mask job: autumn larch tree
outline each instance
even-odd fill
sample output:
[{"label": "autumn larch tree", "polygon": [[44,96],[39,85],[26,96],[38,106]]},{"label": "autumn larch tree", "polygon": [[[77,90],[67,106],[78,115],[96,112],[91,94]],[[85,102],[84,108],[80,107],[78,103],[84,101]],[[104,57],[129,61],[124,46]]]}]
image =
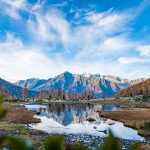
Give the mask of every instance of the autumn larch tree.
[{"label": "autumn larch tree", "polygon": [[49,93],[49,100],[53,99],[52,98],[52,90],[50,90]]},{"label": "autumn larch tree", "polygon": [[85,88],[84,95],[84,99],[86,100],[87,95],[86,90]]},{"label": "autumn larch tree", "polygon": [[70,101],[71,97],[71,89],[69,89],[68,92],[68,98]]},{"label": "autumn larch tree", "polygon": [[89,90],[87,91],[86,100],[89,100],[90,99]]},{"label": "autumn larch tree", "polygon": [[45,98],[47,94],[45,90],[43,90],[43,98]]},{"label": "autumn larch tree", "polygon": [[92,99],[92,90],[89,90],[88,93],[88,100]]},{"label": "autumn larch tree", "polygon": [[78,99],[81,100],[85,99],[84,98],[84,93],[79,93],[78,95]]},{"label": "autumn larch tree", "polygon": [[51,93],[52,99],[55,98],[55,92],[52,88]]},{"label": "autumn larch tree", "polygon": [[58,99],[62,99],[63,94],[62,93],[62,89],[60,87],[58,90]]},{"label": "autumn larch tree", "polygon": [[76,92],[75,95],[75,100],[78,100],[78,97]]},{"label": "autumn larch tree", "polygon": [[94,99],[94,91],[92,89],[91,98],[92,99]]},{"label": "autumn larch tree", "polygon": [[101,92],[102,96],[102,97],[105,101],[105,94],[102,90],[102,94]]},{"label": "autumn larch tree", "polygon": [[59,95],[57,90],[55,91],[54,92],[55,97],[54,95],[55,99],[55,100],[59,100]]},{"label": "autumn larch tree", "polygon": [[51,100],[51,89],[49,92],[49,100]]},{"label": "autumn larch tree", "polygon": [[63,92],[62,96],[63,94],[62,99],[65,100],[66,98],[66,92],[63,88],[63,90],[62,94]]},{"label": "autumn larch tree", "polygon": [[28,94],[27,83],[25,82],[23,89],[23,99],[25,100],[26,99]]},{"label": "autumn larch tree", "polygon": [[40,90],[39,99],[42,100],[43,98],[43,90],[42,89]]}]

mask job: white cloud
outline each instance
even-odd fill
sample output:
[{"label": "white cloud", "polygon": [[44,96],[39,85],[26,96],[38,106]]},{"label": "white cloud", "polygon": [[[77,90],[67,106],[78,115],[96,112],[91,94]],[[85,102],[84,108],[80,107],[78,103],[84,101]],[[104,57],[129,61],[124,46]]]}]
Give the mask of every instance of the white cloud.
[{"label": "white cloud", "polygon": [[121,63],[124,64],[130,64],[143,63],[150,63],[150,59],[148,59],[137,57],[121,57],[117,60]]},{"label": "white cloud", "polygon": [[[63,14],[59,11],[55,9],[49,8],[47,12],[43,11],[43,4],[38,1],[30,10],[26,8],[31,16],[28,22],[28,28],[31,35],[30,35],[35,41],[35,39],[39,42],[46,42],[53,43],[53,45],[57,45],[59,43],[63,45],[67,51],[72,51],[70,50],[76,51],[77,57],[84,57],[81,55],[93,55],[98,56],[111,54],[115,55],[126,49],[127,50],[133,47],[128,36],[126,32],[125,33],[126,28],[126,24],[128,23],[130,16],[129,14],[115,12],[111,9],[105,12],[98,13],[94,12],[90,12],[86,13],[83,21],[87,21],[92,24],[79,25],[75,27],[69,22],[67,20]],[[18,4],[16,0],[14,5],[19,7],[22,5],[27,7],[24,0]],[[120,35],[115,36],[119,33]]]},{"label": "white cloud", "polygon": [[9,7],[5,7],[4,10],[5,13],[9,16],[16,19],[20,19],[21,18],[18,11],[15,9],[11,7],[7,8]]},{"label": "white cloud", "polygon": [[[128,14],[125,12],[116,12],[112,10],[114,9],[110,9],[110,10],[103,12],[98,13],[94,12],[90,12],[85,16],[85,20],[89,21],[89,22],[93,23],[94,28],[95,27],[99,27],[102,30],[110,34],[112,34],[108,32],[114,31],[113,32],[113,33],[115,32],[122,31],[127,28],[126,27],[127,23],[131,20],[132,17]],[[122,28],[117,28],[120,27]]]},{"label": "white cloud", "polygon": [[[20,50],[22,51],[14,51],[10,53],[10,52],[8,53],[4,52],[0,54],[1,59],[0,62],[0,68],[1,76],[6,79],[15,81],[19,79],[25,79],[29,77],[49,77],[51,71],[47,69],[48,67],[48,66],[52,69],[51,66],[55,66],[54,65],[50,60],[40,53],[31,51],[32,52],[28,51]],[[49,73],[49,76],[48,75]]]},{"label": "white cloud", "polygon": [[34,36],[33,38],[38,38],[39,41],[51,42],[55,41],[59,43],[60,42],[64,44],[65,45],[66,41],[67,43],[70,37],[69,32],[70,29],[68,21],[64,18],[60,12],[54,9],[49,9],[49,11],[45,13],[38,11],[33,12],[33,13],[37,20],[30,18],[28,22],[28,27],[32,34],[33,32]]},{"label": "white cloud", "polygon": [[98,48],[96,52],[97,55],[116,55],[114,56],[119,55],[124,53],[122,52],[126,52],[127,54],[128,50],[129,50],[133,47],[132,42],[131,44],[127,37],[123,36],[115,36],[110,38],[108,37],[101,43],[100,43]]},{"label": "white cloud", "polygon": [[[63,64],[61,59],[59,56],[55,55],[55,58],[50,59],[48,56],[43,53],[42,54],[42,49],[32,46],[33,47],[28,47],[24,45],[21,41],[12,35],[10,34],[8,34],[6,41],[0,43],[0,67],[1,77],[5,79],[13,81],[17,81],[19,79],[24,79],[32,77],[47,78],[48,78],[57,74],[61,71],[65,71],[63,70],[61,70],[61,68],[63,69]],[[57,63],[57,68],[56,66]]]},{"label": "white cloud", "polygon": [[[135,57],[132,61],[131,58],[120,58],[119,61],[114,61],[108,62],[107,60],[103,60],[103,61],[97,59],[92,64],[89,60],[89,62],[85,62],[82,60],[78,60],[75,58],[71,59],[70,61],[63,59],[63,55],[57,54],[49,54],[49,55],[43,51],[42,47],[37,46],[37,47],[32,45],[31,47],[27,46],[24,45],[19,39],[15,37],[11,34],[8,34],[6,41],[0,43],[0,67],[1,77],[10,81],[14,82],[20,79],[24,79],[33,77],[42,78],[47,78],[55,76],[65,71],[69,71],[73,73],[80,73],[87,72],[94,73],[109,74],[116,75],[127,78],[133,78],[142,76],[144,69],[137,69],[130,67],[130,63],[134,64],[133,63],[138,60]],[[146,72],[145,70],[145,76],[148,76],[148,71]]]},{"label": "white cloud", "polygon": [[13,18],[18,20],[21,19],[21,16],[19,11],[22,10],[26,10],[27,6],[27,1],[25,0],[1,0],[0,3],[0,9],[2,12],[2,13],[7,15]]},{"label": "white cloud", "polygon": [[7,52],[14,50],[19,50],[23,48],[23,43],[18,39],[13,36],[13,34],[9,33],[8,32],[6,38],[5,42],[1,42],[0,45],[0,53],[8,51]]},{"label": "white cloud", "polygon": [[24,9],[22,8],[26,7],[26,2],[28,1],[24,0],[2,0],[2,2],[4,2],[9,5],[15,8],[20,9]]},{"label": "white cloud", "polygon": [[67,5],[68,5],[68,1],[63,1],[62,3],[54,4],[52,4],[52,7],[63,7]]},{"label": "white cloud", "polygon": [[[94,13],[96,12],[87,13],[83,21],[86,20],[92,23],[88,24],[75,26],[73,26],[70,21],[69,23],[63,14],[59,11],[55,9],[50,8],[47,12],[43,12],[40,10],[33,11],[32,14],[36,17],[30,17],[29,21],[28,22],[28,27],[30,31],[33,35],[33,38],[39,40],[37,41],[46,42],[50,42],[56,45],[60,43],[65,47],[67,51],[72,51],[70,50],[76,51],[76,52],[80,57],[83,55],[102,55],[107,55],[108,53],[113,54],[117,54],[116,51],[118,52],[127,49],[127,50],[132,47],[130,40],[128,40],[128,36],[126,32],[122,32],[126,29],[126,26],[125,26],[128,22],[129,15],[124,14],[126,13],[119,14],[118,12],[114,12],[111,10],[101,13]],[[120,35],[114,35],[117,34],[120,33]],[[38,8],[41,8],[41,4],[40,7]]]},{"label": "white cloud", "polygon": [[130,35],[129,33],[130,29],[129,26],[127,29],[127,26],[130,20],[130,15],[125,13],[126,12],[122,13],[115,12],[112,10],[107,10],[109,11],[98,13],[94,12],[90,12],[86,14],[83,20],[84,22],[88,21],[88,23],[86,24],[81,25],[73,29],[71,40],[71,45],[74,45],[71,47],[74,47],[79,50],[78,53],[77,57],[81,58],[85,56],[89,56],[102,57],[108,55],[115,55],[113,56],[119,55],[124,52],[129,53],[127,52],[133,48],[135,43],[130,39]]},{"label": "white cloud", "polygon": [[139,50],[140,55],[146,57],[150,58],[150,45],[141,45],[137,47],[138,52]]}]

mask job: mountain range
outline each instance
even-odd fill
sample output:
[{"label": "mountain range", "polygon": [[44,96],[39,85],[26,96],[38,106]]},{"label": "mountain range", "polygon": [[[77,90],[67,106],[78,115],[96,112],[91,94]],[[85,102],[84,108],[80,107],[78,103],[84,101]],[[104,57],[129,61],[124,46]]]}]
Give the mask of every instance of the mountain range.
[{"label": "mountain range", "polygon": [[33,91],[40,92],[41,89],[47,91],[54,89],[52,90],[57,90],[60,88],[65,89],[63,90],[67,91],[70,89],[72,93],[81,93],[86,91],[86,92],[90,91],[94,91],[94,94],[97,98],[102,96],[102,91],[106,97],[113,96],[120,91],[133,85],[137,83],[138,83],[142,82],[146,80],[145,78],[141,78],[134,80],[123,79],[119,77],[110,75],[90,74],[73,74],[69,72],[65,72],[53,78],[50,78],[46,80],[45,79],[41,79],[33,78],[25,80],[21,80],[13,84],[18,87],[23,87],[26,81],[29,90]]},{"label": "mountain range", "polygon": [[25,80],[20,80],[16,83],[12,83],[0,78],[0,93],[4,93],[8,95],[12,95],[17,98],[21,98],[22,97],[23,89],[24,84],[27,83],[28,93],[28,97],[38,96],[41,89],[47,91],[52,90],[52,89],[56,91],[60,88],[64,89],[67,93],[69,89],[73,93],[81,93],[91,91],[93,91],[96,98],[102,97],[102,92],[107,97],[113,96],[117,93],[135,84],[143,82],[147,79],[141,78],[133,80],[125,79],[123,79],[119,77],[110,75],[90,74],[73,74],[69,72],[65,72],[53,78],[45,79],[41,79],[33,78]]}]

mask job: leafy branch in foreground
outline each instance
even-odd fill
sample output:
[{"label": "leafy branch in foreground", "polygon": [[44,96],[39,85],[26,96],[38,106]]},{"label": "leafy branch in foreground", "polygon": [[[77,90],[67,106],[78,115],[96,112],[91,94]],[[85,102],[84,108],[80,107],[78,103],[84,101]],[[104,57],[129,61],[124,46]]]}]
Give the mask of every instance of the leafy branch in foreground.
[{"label": "leafy branch in foreground", "polygon": [[121,143],[119,139],[113,136],[113,134],[111,130],[109,130],[109,136],[105,138],[104,143],[100,146],[101,147],[97,149],[100,150],[121,150],[122,148],[121,147]]},{"label": "leafy branch in foreground", "polygon": [[4,117],[6,115],[7,111],[6,109],[3,109],[2,105],[4,97],[3,95],[0,95],[0,119]]},{"label": "leafy branch in foreground", "polygon": [[44,148],[46,150],[55,150],[53,149],[58,150],[65,150],[65,146],[64,137],[63,135],[55,135],[51,136],[48,136],[45,141]]},{"label": "leafy branch in foreground", "polygon": [[19,138],[11,136],[4,136],[6,135],[0,137],[0,148],[3,148],[4,146],[8,146],[15,150],[33,150],[33,147],[31,147],[27,144],[26,144],[25,140],[23,140]]}]

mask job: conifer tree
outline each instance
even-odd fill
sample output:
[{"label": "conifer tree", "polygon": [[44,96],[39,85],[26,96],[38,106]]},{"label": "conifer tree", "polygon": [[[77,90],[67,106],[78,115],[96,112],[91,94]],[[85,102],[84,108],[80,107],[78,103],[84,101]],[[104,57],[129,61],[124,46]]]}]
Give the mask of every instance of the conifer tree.
[{"label": "conifer tree", "polygon": [[49,100],[53,99],[52,98],[52,91],[50,89],[49,94]]},{"label": "conifer tree", "polygon": [[63,88],[63,95],[62,93],[63,97],[62,99],[65,100],[66,98],[66,92]]},{"label": "conifer tree", "polygon": [[87,92],[86,94],[86,90],[85,88],[84,94],[84,98],[86,101]]},{"label": "conifer tree", "polygon": [[94,99],[94,91],[92,89],[91,98],[92,99]]},{"label": "conifer tree", "polygon": [[23,99],[25,100],[26,99],[28,94],[27,83],[25,82],[23,89]]},{"label": "conifer tree", "polygon": [[39,99],[42,100],[43,98],[43,90],[42,89],[40,90]]},{"label": "conifer tree", "polygon": [[68,98],[70,101],[71,97],[71,89],[69,89],[68,92]]}]

